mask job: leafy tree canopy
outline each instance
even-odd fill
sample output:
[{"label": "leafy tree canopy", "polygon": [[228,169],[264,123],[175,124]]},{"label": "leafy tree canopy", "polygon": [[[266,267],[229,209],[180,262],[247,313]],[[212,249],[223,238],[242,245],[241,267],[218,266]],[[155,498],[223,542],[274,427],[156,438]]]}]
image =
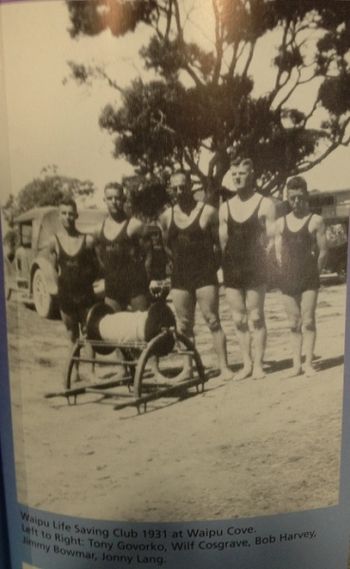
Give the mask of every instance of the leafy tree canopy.
[{"label": "leafy tree canopy", "polygon": [[68,195],[78,200],[82,194],[93,193],[95,189],[91,181],[80,181],[79,179],[58,175],[56,166],[50,166],[43,169],[40,177],[34,179],[23,187],[16,197],[11,194],[3,209],[5,218],[9,225],[13,225],[14,219],[20,214],[32,208],[44,206],[57,206],[64,195]]},{"label": "leafy tree canopy", "polygon": [[[134,32],[141,23],[148,26],[151,32],[149,42],[140,51],[146,68],[154,71],[155,78],[146,82],[139,78],[126,88],[121,88],[116,78],[109,77],[104,68],[70,62],[72,74],[81,84],[96,76],[104,77],[121,95],[121,105],[106,104],[98,123],[115,137],[115,156],[126,158],[139,173],[157,173],[177,163],[189,169],[211,195],[218,189],[229,166],[230,155],[252,156],[262,190],[267,192],[280,190],[288,176],[305,172],[320,162],[341,145],[348,145],[350,141],[350,2],[342,0],[202,0],[199,4],[203,14],[210,13],[205,31],[212,42],[194,43],[191,39],[191,26],[200,26],[201,11],[195,8],[195,0],[89,0],[82,2],[67,0],[72,36],[86,35],[95,36],[107,28],[117,38],[129,32]],[[270,37],[271,86],[262,94],[255,89],[257,81],[256,71],[261,41]],[[304,88],[310,103],[306,109],[296,102]]]}]

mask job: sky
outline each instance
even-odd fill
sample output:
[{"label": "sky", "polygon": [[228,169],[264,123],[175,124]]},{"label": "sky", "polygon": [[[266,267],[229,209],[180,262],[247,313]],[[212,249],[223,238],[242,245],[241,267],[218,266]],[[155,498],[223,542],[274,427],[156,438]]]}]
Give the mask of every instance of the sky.
[{"label": "sky", "polygon": [[[68,33],[69,21],[67,8],[61,0],[1,4],[0,9],[0,92],[5,94],[0,101],[0,131],[7,134],[0,143],[0,201],[5,201],[9,193],[16,194],[22,187],[40,174],[43,168],[51,164],[57,165],[59,174],[93,181],[99,190],[98,195],[100,200],[103,186],[109,181],[121,179],[123,175],[132,174],[132,167],[123,160],[117,160],[112,157],[113,137],[98,127],[98,117],[105,103],[118,102],[118,94],[101,81],[95,81],[91,87],[79,86],[73,81],[63,82],[69,74],[67,61],[103,63],[121,85],[128,85],[133,78],[145,74],[138,52],[140,48],[147,40],[149,32],[145,26],[138,27],[136,32],[115,40],[108,31],[93,38],[71,39]],[[310,188],[325,190],[349,187],[350,174],[350,150],[343,147],[320,166],[306,175]],[[201,18],[196,17],[199,0],[182,0],[190,9],[188,15],[188,28],[192,40],[209,45],[212,40],[208,31],[211,27],[210,11],[203,8],[209,0],[201,0]],[[264,72],[257,75],[256,88],[262,92],[267,89],[272,75],[267,64],[262,65],[269,53],[271,39],[267,38],[259,47],[259,60],[253,61],[253,73],[263,66]]]}]

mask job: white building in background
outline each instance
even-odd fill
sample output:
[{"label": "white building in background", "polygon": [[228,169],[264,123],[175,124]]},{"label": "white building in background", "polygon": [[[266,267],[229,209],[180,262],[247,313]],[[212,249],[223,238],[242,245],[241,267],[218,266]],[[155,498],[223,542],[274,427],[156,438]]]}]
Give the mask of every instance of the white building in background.
[{"label": "white building in background", "polygon": [[347,219],[350,215],[350,189],[340,189],[326,192],[322,192],[317,190],[310,191],[310,208],[316,213],[320,213],[326,220]]}]

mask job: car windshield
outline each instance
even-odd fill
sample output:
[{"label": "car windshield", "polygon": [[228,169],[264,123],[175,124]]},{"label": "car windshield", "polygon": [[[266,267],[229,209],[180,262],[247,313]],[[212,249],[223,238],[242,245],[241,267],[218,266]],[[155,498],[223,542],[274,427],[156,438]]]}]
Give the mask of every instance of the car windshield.
[{"label": "car windshield", "polygon": [[27,224],[22,224],[20,231],[21,239],[21,245],[26,248],[30,248],[32,244],[32,224],[30,223],[25,223]]}]

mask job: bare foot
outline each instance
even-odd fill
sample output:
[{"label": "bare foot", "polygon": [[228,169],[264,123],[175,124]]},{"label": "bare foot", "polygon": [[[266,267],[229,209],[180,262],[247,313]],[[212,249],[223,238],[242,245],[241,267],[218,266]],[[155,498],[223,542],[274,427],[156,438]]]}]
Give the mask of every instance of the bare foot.
[{"label": "bare foot", "polygon": [[315,368],[311,365],[305,365],[304,368],[304,370],[306,377],[310,377],[314,376],[317,372]]},{"label": "bare foot", "polygon": [[242,369],[234,376],[234,379],[238,381],[243,380],[249,377],[252,373],[252,366],[250,365],[244,365]]},{"label": "bare foot", "polygon": [[229,380],[233,379],[234,375],[232,371],[227,367],[226,368],[222,368],[218,377],[218,379],[225,381],[229,381]]},{"label": "bare foot", "polygon": [[252,378],[256,380],[259,379],[263,379],[266,375],[266,374],[262,366],[258,365],[260,366],[254,366],[252,377]]},{"label": "bare foot", "polygon": [[290,372],[289,377],[293,377],[300,376],[302,374],[302,370],[301,366],[293,366],[293,367]]}]

